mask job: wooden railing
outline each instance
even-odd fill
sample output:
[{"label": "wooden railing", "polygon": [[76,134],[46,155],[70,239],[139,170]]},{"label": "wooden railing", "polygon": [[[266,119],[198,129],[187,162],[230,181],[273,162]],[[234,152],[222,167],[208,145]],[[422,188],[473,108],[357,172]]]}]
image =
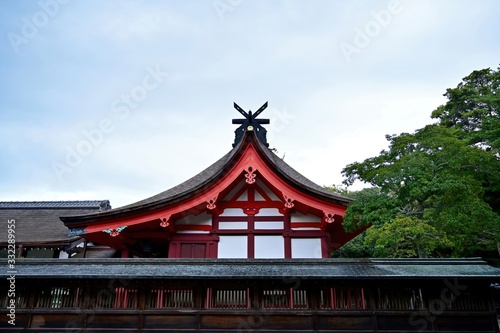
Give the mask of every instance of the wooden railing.
[{"label": "wooden railing", "polygon": [[[370,288],[355,286],[351,287],[337,286],[313,288],[263,288],[256,286],[245,288],[199,286],[191,288],[153,285],[113,286],[90,284],[82,286],[64,284],[40,288],[36,286],[19,286],[16,291],[16,305],[17,309],[30,308],[83,308],[106,309],[136,309],[141,308],[139,300],[143,293],[146,301],[142,308],[149,309],[248,309],[252,308],[265,309],[285,309],[348,310],[356,311],[369,310],[413,310],[428,309],[431,301],[442,298],[439,292],[419,287]],[[441,307],[451,311],[487,311],[491,305],[483,295],[473,290],[467,290],[456,296],[440,301]],[[6,292],[0,292],[0,307],[5,307],[9,299]]]},{"label": "wooden railing", "polygon": [[249,288],[245,289],[227,289],[211,288],[207,288],[206,292],[205,309],[247,309],[251,308],[250,300],[249,296],[250,292]]},{"label": "wooden railing", "polygon": [[[386,283],[372,284],[370,286],[320,281],[302,281],[291,288],[287,283],[274,281],[205,281],[178,283],[167,281],[149,281],[115,280],[98,282],[94,280],[71,282],[54,280],[50,281],[29,281],[18,280],[15,299],[19,327],[34,331],[64,331],[68,327],[144,330],[162,329],[195,331],[199,329],[247,332],[257,328],[262,329],[287,328],[306,332],[318,330],[329,332],[340,331],[348,329],[352,332],[376,331],[381,332],[394,332],[417,330],[451,332],[458,329],[469,332],[497,332],[493,300],[489,289],[470,286],[455,296],[431,286],[396,284],[389,288]],[[10,299],[5,291],[0,288],[0,315],[3,315]],[[12,331],[10,326],[0,326],[0,330]]]},{"label": "wooden railing", "polygon": [[365,297],[365,293],[364,288],[336,287],[329,288],[325,288],[320,291],[321,309],[348,310],[365,310],[368,308],[372,308],[367,305],[367,301]]},{"label": "wooden railing", "polygon": [[147,308],[154,309],[194,309],[194,302],[193,289],[179,289],[165,288],[162,287],[158,288],[147,289],[146,291],[149,302],[147,302]]}]

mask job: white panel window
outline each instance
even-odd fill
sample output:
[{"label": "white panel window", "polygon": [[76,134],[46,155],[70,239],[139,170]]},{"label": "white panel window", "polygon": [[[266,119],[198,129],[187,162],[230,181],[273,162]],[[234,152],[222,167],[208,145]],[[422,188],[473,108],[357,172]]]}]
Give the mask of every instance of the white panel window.
[{"label": "white panel window", "polygon": [[247,216],[243,211],[243,209],[239,208],[228,208],[224,210],[223,214],[218,215],[220,216]]},{"label": "white panel window", "polygon": [[321,239],[319,238],[291,238],[291,244],[292,258],[322,258]]},{"label": "white panel window", "polygon": [[279,221],[272,221],[266,222],[260,221],[256,221],[255,223],[254,221],[255,227],[255,229],[281,229],[281,231],[284,227],[284,223]]},{"label": "white panel window", "polygon": [[321,222],[321,218],[317,216],[309,214],[305,215],[301,214],[297,212],[291,215],[291,222]]},{"label": "white panel window", "polygon": [[302,227],[298,228],[292,228],[292,230],[298,230],[303,231],[308,230],[321,231],[321,229],[319,228],[305,227]]},{"label": "white panel window", "polygon": [[223,221],[225,222],[220,221],[219,224],[219,229],[224,230],[244,229],[246,230],[248,226],[248,223],[246,222],[241,221],[235,222],[229,222]]},{"label": "white panel window", "polygon": [[259,236],[255,235],[255,247],[254,258],[284,258],[284,240],[283,236]]},{"label": "white panel window", "polygon": [[281,201],[264,183],[258,179],[257,181],[257,185],[261,188],[270,199],[274,201]]},{"label": "white panel window", "polygon": [[218,258],[247,258],[247,236],[220,236],[218,247]]},{"label": "white panel window", "polygon": [[260,212],[254,216],[282,216],[284,215],[280,213],[278,209],[274,208],[262,208],[258,211]]},{"label": "white panel window", "polygon": [[239,192],[242,187],[246,185],[244,181],[242,181],[236,186],[224,197],[223,201],[228,201],[233,199],[235,195]]},{"label": "white panel window", "polygon": [[255,197],[255,201],[265,201],[264,197],[262,197],[260,193],[257,191],[256,190],[254,195]]},{"label": "white panel window", "polygon": [[241,194],[241,196],[236,200],[239,201],[248,201],[248,191],[245,191],[245,192]]}]

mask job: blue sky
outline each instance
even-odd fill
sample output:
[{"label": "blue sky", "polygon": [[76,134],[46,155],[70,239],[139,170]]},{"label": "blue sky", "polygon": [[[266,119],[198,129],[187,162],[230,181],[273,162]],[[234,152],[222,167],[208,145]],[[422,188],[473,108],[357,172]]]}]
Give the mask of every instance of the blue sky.
[{"label": "blue sky", "polygon": [[404,0],[378,1],[271,1],[227,0],[191,1],[120,1],[60,0],[19,1],[0,1],[0,141],[0,201],[110,199],[113,208],[134,202],[172,187],[207,167],[231,149],[235,127],[230,120],[239,116],[232,106],[233,100],[245,109],[255,110],[269,100],[269,108],[260,116],[272,119],[268,129],[270,143],[291,166],[320,185],[340,184],[341,171],[347,164],[374,156],[387,146],[384,135],[411,132],[432,122],[430,112],[445,101],[443,93],[475,69],[496,68],[500,62],[500,1],[431,1]]}]

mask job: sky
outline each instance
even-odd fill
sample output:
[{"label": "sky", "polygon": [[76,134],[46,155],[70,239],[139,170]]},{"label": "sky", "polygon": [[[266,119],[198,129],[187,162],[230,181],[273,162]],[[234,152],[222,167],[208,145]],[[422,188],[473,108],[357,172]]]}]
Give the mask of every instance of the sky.
[{"label": "sky", "polygon": [[200,172],[231,150],[236,126],[231,124],[232,119],[241,117],[233,107],[233,101],[246,110],[256,110],[268,100],[269,106],[259,118],[269,118],[268,142],[288,164],[319,185],[341,184],[343,178],[341,172],[346,165],[378,155],[388,145],[384,135],[411,132],[433,122],[430,113],[446,101],[443,94],[473,70],[498,67],[500,63],[500,1],[473,0],[302,1],[219,0],[197,1],[0,0],[0,201],[77,200],[109,200],[114,208],[138,201],[173,187]]}]

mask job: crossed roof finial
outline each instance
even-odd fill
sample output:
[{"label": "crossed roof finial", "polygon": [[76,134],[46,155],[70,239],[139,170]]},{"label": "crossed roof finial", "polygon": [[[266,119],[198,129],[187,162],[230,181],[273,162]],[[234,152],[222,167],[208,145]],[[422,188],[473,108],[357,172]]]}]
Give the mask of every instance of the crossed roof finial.
[{"label": "crossed roof finial", "polygon": [[247,112],[234,102],[234,108],[241,114],[246,118],[244,119],[233,119],[231,123],[240,125],[235,131],[235,140],[232,147],[235,147],[242,139],[245,131],[255,131],[257,137],[261,143],[268,147],[269,145],[267,142],[267,130],[261,125],[270,123],[270,119],[255,119],[268,107],[268,102],[266,102],[254,113],[250,110]]}]

